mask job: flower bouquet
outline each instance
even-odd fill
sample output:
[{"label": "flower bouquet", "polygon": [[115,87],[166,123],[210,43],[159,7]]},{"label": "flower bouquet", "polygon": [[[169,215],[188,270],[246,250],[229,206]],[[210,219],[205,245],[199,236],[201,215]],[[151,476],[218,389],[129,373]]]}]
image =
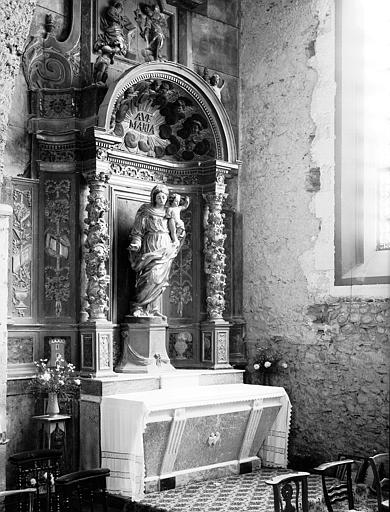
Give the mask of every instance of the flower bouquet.
[{"label": "flower bouquet", "polygon": [[288,368],[288,364],[284,360],[282,354],[278,351],[271,348],[265,348],[257,345],[253,360],[253,369],[261,376],[261,380],[263,384],[269,384],[270,380],[270,375],[286,369]]},{"label": "flower bouquet", "polygon": [[58,355],[54,367],[47,366],[48,359],[44,359],[34,362],[37,369],[37,373],[31,384],[32,392],[36,395],[40,396],[46,393],[48,397],[47,414],[59,414],[58,398],[65,400],[70,400],[77,392],[81,382],[75,375],[75,366],[70,363],[66,363],[62,356]]}]

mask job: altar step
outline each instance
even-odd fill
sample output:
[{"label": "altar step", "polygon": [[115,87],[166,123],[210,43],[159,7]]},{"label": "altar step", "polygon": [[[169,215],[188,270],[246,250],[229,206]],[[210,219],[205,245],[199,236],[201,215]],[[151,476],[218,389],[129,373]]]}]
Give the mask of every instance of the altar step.
[{"label": "altar step", "polygon": [[243,382],[243,378],[244,370],[229,369],[213,370],[202,369],[198,370],[190,369],[192,370],[177,370],[170,373],[154,374],[130,374],[118,373],[97,379],[82,379],[82,392],[84,395],[103,396],[143,391],[149,391],[157,389],[190,387],[191,386],[202,386],[228,384],[238,384]]}]

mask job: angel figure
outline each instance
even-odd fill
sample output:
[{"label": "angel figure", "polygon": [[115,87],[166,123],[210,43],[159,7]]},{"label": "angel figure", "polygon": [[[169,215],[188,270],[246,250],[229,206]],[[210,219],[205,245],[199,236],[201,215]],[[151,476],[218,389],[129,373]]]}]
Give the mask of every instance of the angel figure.
[{"label": "angel figure", "polygon": [[220,77],[218,74],[213,74],[210,79],[210,83],[211,87],[218,98],[221,102],[221,92],[225,85],[225,83]]},{"label": "angel figure", "polygon": [[187,209],[190,203],[190,200],[188,196],[185,197],[184,204],[180,205],[181,195],[176,193],[170,197],[170,201],[169,205],[166,210],[166,216],[168,219],[168,227],[172,241],[174,244],[179,242],[184,239],[185,233],[185,228],[184,223],[180,216],[181,212]]},{"label": "angel figure", "polygon": [[161,13],[159,8],[156,4],[152,6],[140,3],[140,10],[135,11],[135,17],[141,31],[141,37],[145,39],[147,47],[142,53],[146,62],[153,61],[163,61],[165,60],[162,54],[162,50],[164,45],[165,40],[169,33],[167,21],[165,15]]}]

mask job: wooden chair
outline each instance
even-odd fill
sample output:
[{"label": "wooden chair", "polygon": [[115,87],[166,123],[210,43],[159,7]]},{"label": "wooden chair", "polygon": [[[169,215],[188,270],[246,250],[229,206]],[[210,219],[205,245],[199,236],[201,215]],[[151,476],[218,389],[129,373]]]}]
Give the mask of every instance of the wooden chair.
[{"label": "wooden chair", "polygon": [[389,453],[381,453],[369,458],[369,463],[373,473],[374,478],[373,485],[373,489],[375,490],[377,499],[378,507],[378,512],[385,512],[389,511]]},{"label": "wooden chair", "polygon": [[281,475],[265,481],[265,483],[273,487],[274,505],[274,512],[308,512],[309,508],[308,503],[308,485],[307,478],[310,474],[306,472],[298,472]]},{"label": "wooden chair", "polygon": [[352,481],[351,472],[351,466],[355,461],[352,459],[346,459],[332,462],[324,463],[314,469],[313,472],[317,474],[321,475],[322,483],[323,497],[327,508],[329,512],[333,512],[333,505],[341,501],[348,501],[348,509],[350,510],[354,509],[354,502]]},{"label": "wooden chair", "polygon": [[91,512],[95,510],[94,506],[96,497],[100,496],[104,512],[108,511],[107,505],[106,478],[110,475],[110,470],[105,468],[85,470],[67,474],[60,477],[55,481],[55,486],[60,505],[61,512],[68,512],[75,511],[76,502],[78,502],[78,510],[82,512],[83,503],[88,502],[90,507]]},{"label": "wooden chair", "polygon": [[[27,489],[22,489],[3,491],[0,492],[0,503],[4,502],[4,510],[3,508],[0,510],[11,511],[20,510],[28,512],[33,512],[33,508],[34,498],[37,492],[36,488],[25,488]],[[17,498],[17,502],[16,504],[14,498]],[[15,509],[15,504],[17,506]]]},{"label": "wooden chair", "polygon": [[48,511],[56,509],[53,493],[53,487],[54,481],[60,474],[60,464],[62,457],[62,451],[58,450],[34,450],[14,454],[9,457],[9,461],[17,467],[19,489],[35,487],[37,495],[37,504],[38,510],[44,509]]}]

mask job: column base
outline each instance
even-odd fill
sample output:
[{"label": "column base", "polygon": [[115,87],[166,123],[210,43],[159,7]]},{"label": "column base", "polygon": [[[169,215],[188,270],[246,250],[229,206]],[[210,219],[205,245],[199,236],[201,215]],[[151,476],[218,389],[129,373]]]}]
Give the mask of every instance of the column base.
[{"label": "column base", "polygon": [[229,338],[230,324],[222,319],[219,319],[211,321],[203,322],[201,325],[201,356],[202,366],[212,369],[221,369],[232,368],[229,362]]},{"label": "column base", "polygon": [[113,365],[113,323],[103,320],[95,320],[97,321],[88,322],[80,325],[81,351],[81,375],[87,377],[93,377],[114,376]]},{"label": "column base", "polygon": [[170,363],[166,348],[166,339],[167,323],[162,319],[158,317],[150,317],[140,318],[128,317],[129,323],[121,324],[122,348],[122,356],[121,361],[115,369],[116,372],[123,373],[150,374],[157,374],[174,372],[175,368]]}]

